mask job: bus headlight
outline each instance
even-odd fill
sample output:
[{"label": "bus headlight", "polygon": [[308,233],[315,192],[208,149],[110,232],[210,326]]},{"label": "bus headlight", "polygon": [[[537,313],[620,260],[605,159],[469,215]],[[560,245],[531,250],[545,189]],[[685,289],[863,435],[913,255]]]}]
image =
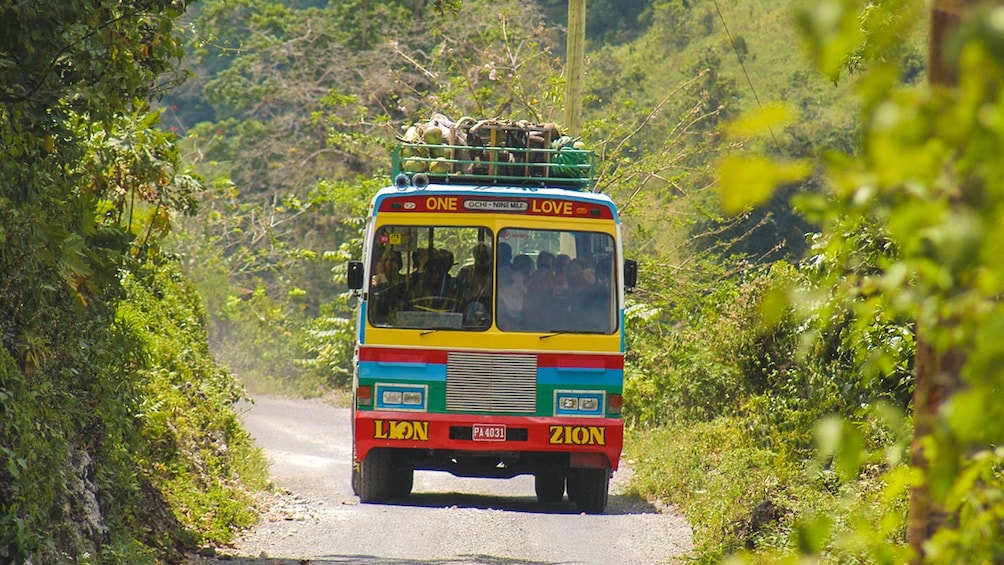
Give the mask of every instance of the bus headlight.
[{"label": "bus headlight", "polygon": [[572,396],[560,396],[558,402],[560,409],[565,410],[573,411],[578,410],[579,406],[579,398]]},{"label": "bus headlight", "polygon": [[427,385],[411,385],[385,384],[377,383],[375,389],[376,409],[381,410],[420,411],[427,411]]},{"label": "bus headlight", "polygon": [[598,417],[602,416],[605,404],[605,393],[600,391],[556,390],[555,395],[555,416],[565,416]]}]

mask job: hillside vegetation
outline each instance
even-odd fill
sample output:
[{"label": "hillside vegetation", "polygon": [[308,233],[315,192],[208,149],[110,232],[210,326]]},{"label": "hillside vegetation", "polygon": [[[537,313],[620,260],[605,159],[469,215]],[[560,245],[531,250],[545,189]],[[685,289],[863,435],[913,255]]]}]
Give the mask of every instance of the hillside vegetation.
[{"label": "hillside vegetation", "polygon": [[209,353],[204,305],[176,261],[159,246],[177,215],[194,213],[201,182],[179,159],[172,135],[164,135],[146,101],[172,73],[181,49],[171,24],[180,14],[172,2],[146,2],[142,7],[114,2],[68,2],[61,0],[6,4],[0,8],[0,148],[0,340],[0,563],[113,563],[178,562],[200,543],[227,541],[235,529],[254,521],[247,489],[260,487],[264,479],[264,460],[237,421],[232,404],[244,395],[240,385]]}]

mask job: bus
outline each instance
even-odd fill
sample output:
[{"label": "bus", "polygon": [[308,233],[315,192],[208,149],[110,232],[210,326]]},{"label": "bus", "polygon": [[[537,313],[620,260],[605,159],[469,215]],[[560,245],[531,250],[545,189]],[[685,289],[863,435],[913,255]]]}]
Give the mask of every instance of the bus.
[{"label": "bus", "polygon": [[[352,489],[363,503],[406,497],[412,492],[414,470],[445,471],[461,477],[509,478],[532,474],[538,501],[557,504],[567,495],[581,512],[596,514],[606,510],[610,476],[618,467],[623,441],[624,297],[636,281],[637,263],[623,258],[621,229],[615,204],[606,195],[590,192],[592,160],[577,164],[583,175],[552,177],[525,166],[514,175],[499,168],[481,175],[463,164],[491,165],[492,160],[470,159],[471,148],[463,147],[466,159],[454,161],[438,175],[428,168],[411,174],[399,147],[394,157],[394,184],[380,190],[370,202],[362,260],[348,262],[349,286],[359,298],[352,401]],[[557,161],[551,152],[536,159],[544,167]],[[460,146],[440,146],[457,155]],[[522,161],[535,160],[528,149]]]}]

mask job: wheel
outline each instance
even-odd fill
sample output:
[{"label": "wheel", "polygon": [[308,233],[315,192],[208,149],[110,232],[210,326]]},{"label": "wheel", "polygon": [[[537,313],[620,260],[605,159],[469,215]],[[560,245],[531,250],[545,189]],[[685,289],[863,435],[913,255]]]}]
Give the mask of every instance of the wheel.
[{"label": "wheel", "polygon": [[543,503],[556,503],[561,502],[564,494],[565,486],[565,474],[561,471],[548,470],[539,472],[535,474],[535,489],[538,500]]},{"label": "wheel", "polygon": [[392,497],[393,474],[394,470],[391,452],[383,449],[373,449],[368,454],[365,460],[359,464],[359,497],[362,502],[371,502],[385,500]]},{"label": "wheel", "polygon": [[352,494],[359,497],[359,465],[355,460],[355,407],[353,404],[351,413],[352,433],[352,458],[350,462],[352,466],[352,476],[349,481],[352,486]]},{"label": "wheel", "polygon": [[589,514],[602,514],[607,507],[610,473],[609,469],[589,469],[574,469],[569,474],[570,491],[574,492],[574,500],[579,511]]},{"label": "wheel", "polygon": [[577,481],[573,479],[574,470],[569,470],[568,475],[566,479],[566,490],[569,501],[574,502],[576,498],[576,493],[575,489],[577,485]]},{"label": "wheel", "polygon": [[392,471],[392,481],[390,485],[390,496],[394,498],[405,498],[410,495],[413,487],[414,479],[414,472],[411,467],[398,464],[395,464]]}]

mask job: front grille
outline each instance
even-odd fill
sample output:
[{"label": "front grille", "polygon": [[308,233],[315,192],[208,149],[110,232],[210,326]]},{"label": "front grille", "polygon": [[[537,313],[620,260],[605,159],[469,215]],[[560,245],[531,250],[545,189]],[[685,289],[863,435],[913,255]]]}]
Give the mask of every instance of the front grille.
[{"label": "front grille", "polygon": [[537,355],[472,353],[450,352],[448,356],[446,391],[446,408],[450,411],[506,413],[536,413],[536,391]]}]

